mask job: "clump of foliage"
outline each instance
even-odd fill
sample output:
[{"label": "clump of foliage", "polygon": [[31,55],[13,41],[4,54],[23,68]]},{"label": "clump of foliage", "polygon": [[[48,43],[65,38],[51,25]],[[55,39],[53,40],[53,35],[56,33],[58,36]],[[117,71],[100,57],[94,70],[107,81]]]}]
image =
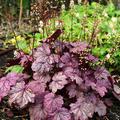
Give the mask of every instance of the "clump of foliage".
[{"label": "clump of foliage", "polygon": [[18,73],[12,72],[1,78],[0,79],[0,101],[6,96],[8,96],[8,101],[10,105],[15,107],[23,109],[27,107],[29,108],[30,119],[33,120],[87,120],[90,118],[92,118],[94,113],[98,113],[99,116],[103,116],[106,114],[107,106],[110,103],[105,102],[105,96],[109,91],[113,91],[115,95],[119,98],[117,94],[120,94],[120,88],[116,85],[113,84],[113,80],[108,71],[103,67],[97,66],[98,59],[92,55],[90,51],[90,47],[87,43],[81,42],[64,42],[57,39],[62,32],[59,28],[53,35],[43,41],[37,48],[32,51],[32,55],[28,55],[21,51],[16,55],[17,59],[10,63],[21,64],[24,68],[24,73]]}]

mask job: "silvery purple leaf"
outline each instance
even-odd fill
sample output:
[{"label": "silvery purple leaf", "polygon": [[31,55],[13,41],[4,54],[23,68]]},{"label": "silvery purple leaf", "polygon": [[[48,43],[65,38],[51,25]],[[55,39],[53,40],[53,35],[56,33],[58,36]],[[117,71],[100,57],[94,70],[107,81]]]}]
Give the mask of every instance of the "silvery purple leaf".
[{"label": "silvery purple leaf", "polygon": [[93,62],[97,62],[98,60],[98,58],[90,54],[89,54],[84,58],[87,60]]},{"label": "silvery purple leaf", "polygon": [[60,109],[56,111],[56,113],[52,116],[51,116],[50,120],[72,120],[71,117],[71,115],[69,111],[65,108],[60,108]]},{"label": "silvery purple leaf", "polygon": [[33,74],[33,79],[36,80],[37,80],[41,82],[45,83],[49,82],[51,78],[49,74],[42,74],[37,72]]},{"label": "silvery purple leaf", "polygon": [[11,86],[14,86],[19,78],[18,74],[16,73],[9,73],[4,77],[0,78],[0,93],[1,99],[7,95],[8,95],[8,94],[10,90]]},{"label": "silvery purple leaf", "polygon": [[41,73],[48,72],[52,69],[53,65],[50,64],[48,58],[40,59],[42,58],[37,58],[37,60],[33,62],[32,67],[32,69],[33,71]]},{"label": "silvery purple leaf", "polygon": [[73,98],[74,97],[78,98],[82,96],[83,96],[84,86],[84,85],[77,86],[77,85],[73,83],[66,88],[68,92],[69,98]]},{"label": "silvery purple leaf", "polygon": [[51,89],[53,93],[57,92],[57,90],[61,90],[68,82],[66,79],[68,78],[62,73],[64,72],[59,72],[55,74],[52,79],[53,80],[49,85],[50,90]]},{"label": "silvery purple leaf", "polygon": [[64,74],[68,77],[73,81],[75,81],[78,85],[82,85],[80,84],[84,81],[83,80],[80,76],[81,74],[79,70],[77,69],[75,69],[71,67],[67,67],[65,68],[64,69]]},{"label": "silvery purple leaf", "polygon": [[47,112],[49,115],[52,114],[61,108],[63,104],[63,97],[61,96],[56,96],[56,95],[52,93],[47,93],[49,94],[45,95],[44,100],[44,107]]},{"label": "silvery purple leaf", "polygon": [[88,45],[87,43],[81,42],[72,42],[71,44],[73,48],[70,49],[70,52],[77,53],[77,54],[81,52],[81,51],[85,51],[87,49]]},{"label": "silvery purple leaf", "polygon": [[67,89],[69,97],[72,98],[76,96],[77,92],[77,86],[74,84],[72,84],[68,86]]},{"label": "silvery purple leaf", "polygon": [[74,103],[70,104],[71,109],[71,113],[75,114],[74,115],[74,119],[77,120],[87,120],[88,118],[92,118],[95,108],[94,104],[93,104],[90,102],[86,102],[84,98],[79,98],[76,103]]},{"label": "silvery purple leaf", "polygon": [[29,109],[30,119],[31,120],[45,120],[46,118],[46,113],[42,104],[39,103],[39,104],[32,105]]},{"label": "silvery purple leaf", "polygon": [[67,52],[65,53],[64,54],[60,59],[61,60],[60,64],[60,67],[74,67],[72,68],[78,67],[78,62],[75,58],[71,57],[71,55]]},{"label": "silvery purple leaf", "polygon": [[11,84],[10,86],[11,83],[4,77],[0,79],[0,97],[1,99],[6,96],[7,96],[10,90],[10,88]]},{"label": "silvery purple leaf", "polygon": [[50,92],[47,91],[40,94],[37,94],[35,97],[35,103],[34,104],[30,106],[29,111],[30,116],[30,120],[45,120],[47,115],[46,110],[45,112],[44,105],[43,104],[45,95],[46,95]]},{"label": "silvery purple leaf", "polygon": [[107,80],[108,82],[108,76],[109,78],[110,74],[106,69],[102,67],[100,68],[98,67],[95,72],[94,74],[96,79],[99,80],[97,79],[102,80]]},{"label": "silvery purple leaf", "polygon": [[42,57],[43,58],[50,55],[51,54],[50,47],[48,44],[44,43],[43,42],[42,46],[38,47],[34,54],[34,58],[37,59],[35,58]]},{"label": "silvery purple leaf", "polygon": [[45,83],[38,80],[36,81],[32,81],[28,83],[27,87],[35,94],[39,94],[45,92],[46,84]]},{"label": "silvery purple leaf", "polygon": [[21,108],[25,107],[29,102],[34,103],[35,94],[33,93],[32,92],[27,86],[26,86],[24,81],[20,82],[19,82],[14,86],[13,86],[10,92],[10,94],[9,101],[10,105],[14,103],[15,104],[16,104]]},{"label": "silvery purple leaf", "polygon": [[102,103],[104,102],[99,100],[96,105],[95,109],[95,113],[96,111],[99,115],[100,116],[104,116],[106,113],[106,107],[104,103]]},{"label": "silvery purple leaf", "polygon": [[32,65],[32,69],[33,71],[43,73],[44,72],[48,72],[52,69],[53,65],[51,65],[57,61],[57,56],[56,56],[52,54],[51,53],[49,45],[45,43],[43,43],[42,46],[37,49],[37,51],[35,51],[35,55],[34,56],[35,60]]},{"label": "silvery purple leaf", "polygon": [[106,95],[104,94],[106,94],[108,90],[107,89],[104,85],[101,85],[97,83],[90,81],[86,81],[86,85],[89,86],[98,93],[100,93],[98,94],[102,97]]}]

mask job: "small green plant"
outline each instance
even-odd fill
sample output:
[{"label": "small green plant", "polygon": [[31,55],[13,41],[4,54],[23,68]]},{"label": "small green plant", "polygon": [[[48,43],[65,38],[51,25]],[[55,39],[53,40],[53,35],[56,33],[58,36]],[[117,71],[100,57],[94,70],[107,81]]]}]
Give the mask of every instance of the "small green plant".
[{"label": "small green plant", "polygon": [[24,69],[25,68],[20,65],[14,65],[9,67],[5,70],[5,73],[13,72],[18,73],[22,73]]}]

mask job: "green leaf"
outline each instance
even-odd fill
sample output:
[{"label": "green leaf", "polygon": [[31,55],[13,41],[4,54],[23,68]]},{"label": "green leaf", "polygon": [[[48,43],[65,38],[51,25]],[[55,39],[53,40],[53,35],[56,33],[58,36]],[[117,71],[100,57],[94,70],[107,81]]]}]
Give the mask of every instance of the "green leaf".
[{"label": "green leaf", "polygon": [[15,66],[11,66],[6,69],[5,73],[11,72],[22,73],[24,69],[25,68],[19,65],[13,65]]}]

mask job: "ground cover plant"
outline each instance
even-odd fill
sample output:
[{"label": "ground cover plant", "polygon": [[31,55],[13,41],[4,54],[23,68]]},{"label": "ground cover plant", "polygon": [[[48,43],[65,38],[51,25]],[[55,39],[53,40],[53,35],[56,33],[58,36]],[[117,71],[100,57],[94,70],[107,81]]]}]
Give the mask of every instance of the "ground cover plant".
[{"label": "ground cover plant", "polygon": [[21,70],[16,72],[14,71],[9,73],[0,78],[0,98],[1,102],[5,97],[7,97],[9,105],[19,110],[27,108],[29,111],[30,119],[33,120],[87,120],[93,117],[94,113],[96,113],[100,116],[104,116],[107,112],[107,107],[111,105],[110,99],[105,96],[111,92],[120,100],[120,88],[116,85],[109,72],[103,67],[99,66],[99,59],[91,54],[91,46],[84,42],[70,42],[60,41],[58,38],[63,31],[59,29],[56,32],[46,39],[41,42],[39,46],[31,51],[31,54],[27,54],[22,51],[18,51],[16,55],[16,59],[15,59],[8,63],[11,65],[20,65],[25,69],[19,69]]}]

